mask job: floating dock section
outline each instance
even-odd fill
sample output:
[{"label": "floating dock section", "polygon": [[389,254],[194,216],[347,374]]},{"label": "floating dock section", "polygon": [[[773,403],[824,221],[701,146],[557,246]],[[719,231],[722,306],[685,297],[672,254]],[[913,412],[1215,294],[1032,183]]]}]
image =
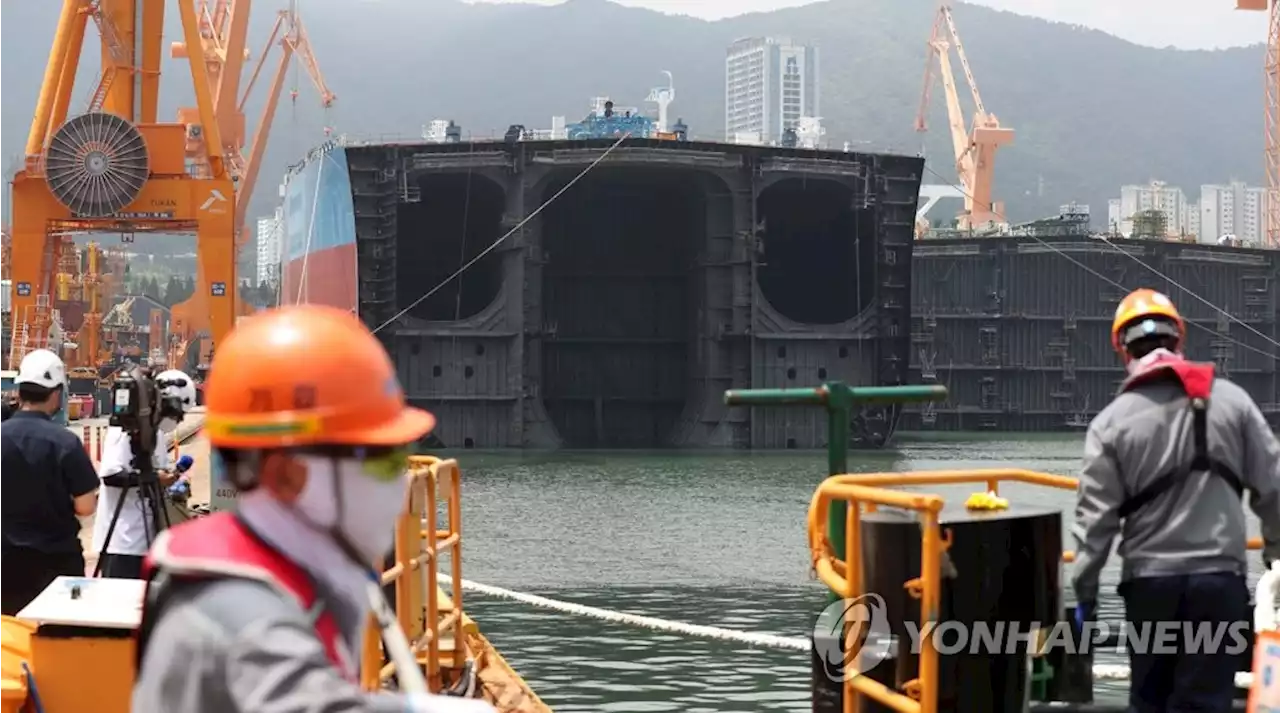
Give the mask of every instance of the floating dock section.
[{"label": "floating dock section", "polygon": [[[324,302],[357,312],[378,334],[393,356],[409,400],[439,414],[438,445],[465,448],[813,448],[825,446],[825,421],[812,411],[727,408],[720,398],[726,389],[783,387],[835,380],[866,386],[909,384],[912,237],[923,158],[649,139],[599,140],[354,145],[335,142],[319,149],[293,171],[286,185],[282,302]],[[850,437],[872,447],[886,443],[899,419],[899,406],[870,407],[856,416]]]}]

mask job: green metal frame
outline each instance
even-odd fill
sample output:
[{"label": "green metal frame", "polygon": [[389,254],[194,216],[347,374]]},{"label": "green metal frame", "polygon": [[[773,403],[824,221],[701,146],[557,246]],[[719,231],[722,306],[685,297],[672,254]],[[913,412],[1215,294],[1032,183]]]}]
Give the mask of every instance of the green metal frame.
[{"label": "green metal frame", "polygon": [[[856,406],[945,401],[948,395],[947,388],[941,385],[921,385],[853,387],[837,380],[812,388],[730,390],[725,392],[725,403],[730,406],[777,406],[816,405],[826,408],[828,419],[828,476],[848,473],[848,434],[850,426],[850,412]],[[837,501],[831,504],[827,527],[829,540],[837,557],[845,559],[847,502]],[[837,597],[833,593],[829,595],[833,600]]]}]

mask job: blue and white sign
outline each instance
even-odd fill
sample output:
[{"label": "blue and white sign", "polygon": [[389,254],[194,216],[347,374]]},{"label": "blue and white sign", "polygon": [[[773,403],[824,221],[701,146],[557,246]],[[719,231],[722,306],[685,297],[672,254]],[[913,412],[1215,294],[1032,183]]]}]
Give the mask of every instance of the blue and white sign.
[{"label": "blue and white sign", "polygon": [[227,288],[225,282],[213,282],[211,285],[211,292],[213,297],[222,297],[226,295]]}]

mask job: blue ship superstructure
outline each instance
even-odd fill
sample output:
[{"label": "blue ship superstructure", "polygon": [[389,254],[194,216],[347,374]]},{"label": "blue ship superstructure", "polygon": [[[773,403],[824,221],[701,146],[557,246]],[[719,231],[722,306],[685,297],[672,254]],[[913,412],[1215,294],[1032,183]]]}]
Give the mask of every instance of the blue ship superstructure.
[{"label": "blue ship superstructure", "polygon": [[616,112],[612,101],[604,101],[603,111],[594,111],[580,122],[566,125],[565,130],[568,139],[582,139],[614,137],[629,133],[633,138],[647,138],[655,134],[657,130],[656,122],[652,119],[632,110]]}]

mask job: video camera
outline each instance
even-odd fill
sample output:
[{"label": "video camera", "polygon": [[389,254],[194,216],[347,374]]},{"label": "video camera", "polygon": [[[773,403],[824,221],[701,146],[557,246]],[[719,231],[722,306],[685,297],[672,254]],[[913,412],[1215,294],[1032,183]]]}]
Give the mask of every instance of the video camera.
[{"label": "video camera", "polygon": [[179,393],[192,386],[187,377],[179,372],[170,377],[170,372],[164,372],[154,379],[145,367],[135,367],[117,375],[113,386],[110,419],[110,425],[119,427],[129,435],[136,462],[141,462],[143,472],[150,470],[151,459],[158,442],[157,433],[162,422],[169,420],[176,424],[183,420],[185,411],[184,397]]},{"label": "video camera", "polygon": [[[129,466],[117,473],[102,477],[103,486],[122,489],[107,529],[94,576],[99,574],[125,503],[128,491],[134,488],[144,504],[146,538],[149,544],[156,534],[171,525],[166,504],[166,494],[154,458],[161,445],[159,434],[170,429],[161,424],[168,422],[173,428],[184,419],[186,408],[195,404],[195,388],[189,377],[179,371],[167,371],[153,377],[149,369],[138,366],[121,372],[114,378],[109,422],[112,427],[117,427],[128,437],[131,459]],[[190,467],[191,459],[187,456],[185,466]]]}]

